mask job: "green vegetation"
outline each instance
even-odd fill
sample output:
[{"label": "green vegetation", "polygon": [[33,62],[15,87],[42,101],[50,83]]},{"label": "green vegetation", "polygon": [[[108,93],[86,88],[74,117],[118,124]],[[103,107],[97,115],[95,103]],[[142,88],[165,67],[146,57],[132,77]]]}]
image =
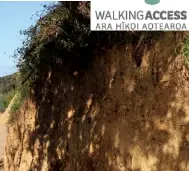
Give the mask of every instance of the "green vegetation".
[{"label": "green vegetation", "polygon": [[5,110],[8,106],[11,100],[14,96],[16,91],[15,89],[17,86],[17,73],[12,75],[1,77],[0,78],[0,112],[4,112]]},{"label": "green vegetation", "polygon": [[16,112],[20,107],[25,96],[20,94],[23,88],[23,85],[27,87],[26,89],[29,93],[29,85],[33,89],[36,82],[41,79],[41,73],[46,72],[50,69],[51,71],[59,69],[61,71],[66,68],[67,71],[84,70],[89,69],[95,57],[99,56],[103,53],[112,48],[113,46],[122,44],[129,43],[136,47],[143,43],[148,43],[152,44],[157,37],[159,38],[159,32],[147,32],[149,33],[140,32],[90,32],[90,2],[76,2],[60,2],[54,3],[48,6],[44,6],[43,12],[39,15],[40,18],[35,25],[31,26],[26,30],[20,32],[26,37],[22,47],[18,48],[13,56],[19,60],[17,66],[19,69],[21,86],[20,91],[17,92],[18,96],[11,110],[12,114]]},{"label": "green vegetation", "polygon": [[4,112],[5,110],[8,106],[10,102],[14,96],[16,91],[14,89],[10,91],[9,92],[2,95],[1,94],[0,101],[0,112]]},{"label": "green vegetation", "polygon": [[[132,32],[90,32],[90,2],[59,2],[46,7],[45,5],[44,10],[45,12],[40,15],[40,19],[37,21],[36,25],[32,26],[27,30],[20,32],[26,36],[26,40],[23,42],[23,46],[18,49],[14,56],[19,59],[18,66],[23,79],[22,82],[29,79],[31,82],[35,82],[38,79],[42,69],[47,68],[56,68],[58,59],[65,66],[69,65],[72,69],[82,69],[87,68],[92,60],[93,62],[94,57],[100,55],[105,51],[115,45],[123,43],[134,43],[140,40],[141,35],[146,34],[143,32],[138,32],[137,34]],[[151,38],[155,34],[147,32],[146,40]]]},{"label": "green vegetation", "polygon": [[[14,56],[19,58],[18,66],[23,77],[24,78],[30,78],[33,82],[37,77],[38,71],[43,67],[48,66],[52,66],[58,56],[65,59],[70,61],[71,59],[76,57],[78,58],[82,56],[81,51],[82,47],[83,48],[89,47],[90,24],[89,9],[90,2],[86,2],[82,3],[78,2],[73,3],[67,2],[58,2],[60,3],[53,4],[49,6],[44,7],[46,16],[42,13],[39,19],[35,26],[32,26],[28,29],[20,33],[25,35],[26,39],[23,43],[23,47],[19,48]],[[25,79],[22,80],[25,82]]]},{"label": "green vegetation", "polygon": [[186,39],[183,47],[183,51],[184,61],[187,68],[189,69],[189,37],[186,38],[188,39]]},{"label": "green vegetation", "polygon": [[0,77],[0,94],[6,93],[10,91],[16,87],[17,85],[17,73],[15,73],[15,74],[2,77]]},{"label": "green vegetation", "polygon": [[11,123],[14,119],[16,117],[16,113],[20,108],[22,105],[24,101],[29,95],[29,82],[27,81],[24,85],[20,86],[21,79],[19,75],[19,73],[15,73],[15,74],[3,77],[0,78],[0,111],[1,113],[4,112],[9,105],[14,96],[16,95],[16,96],[12,105],[10,109],[10,115],[8,123]]},{"label": "green vegetation", "polygon": [[15,98],[10,108],[9,114],[10,113],[9,117],[8,124],[11,124],[13,122],[17,115],[16,114],[22,106],[24,101],[25,101],[25,100],[29,95],[29,86],[30,85],[26,84],[24,85],[19,89],[17,90]]}]

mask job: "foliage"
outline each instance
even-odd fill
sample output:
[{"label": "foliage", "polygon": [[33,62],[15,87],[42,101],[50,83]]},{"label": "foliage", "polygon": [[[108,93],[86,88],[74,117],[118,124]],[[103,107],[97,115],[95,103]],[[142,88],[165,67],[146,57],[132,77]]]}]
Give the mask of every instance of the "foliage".
[{"label": "foliage", "polygon": [[0,99],[0,112],[4,112],[9,105],[14,96],[16,95],[16,97],[14,100],[9,112],[10,112],[9,124],[10,123],[16,115],[16,113],[20,108],[22,105],[24,101],[29,95],[29,84],[28,80],[24,85],[20,86],[21,78],[19,73],[15,73],[15,74],[7,76],[0,78],[0,92],[1,90]]},{"label": "foliage", "polygon": [[[21,76],[20,74],[22,85],[28,82],[28,87],[35,84],[35,82],[39,79],[42,72],[43,68],[50,68],[51,70],[59,68],[61,69],[64,67],[68,68],[72,70],[80,70],[88,69],[94,58],[113,46],[118,45],[124,43],[133,43],[133,45],[137,45],[137,41],[141,40],[141,37],[144,37],[144,42],[148,42],[153,43],[154,33],[134,32],[90,32],[90,2],[81,2],[75,1],[73,2],[62,2],[54,3],[48,6],[44,6],[44,10],[42,12],[39,16],[40,17],[36,24],[31,26],[26,30],[20,32],[26,37],[22,46],[16,50],[14,57],[18,59],[18,66]],[[22,95],[18,95],[16,101],[11,110],[11,113],[15,113],[18,109],[23,99]],[[60,61],[57,65],[57,59]],[[157,33],[155,33],[157,38]]]},{"label": "foliage", "polygon": [[17,86],[17,73],[15,73],[15,74],[2,77],[0,77],[0,94],[7,93],[13,89]]},{"label": "foliage", "polygon": [[21,87],[18,89],[17,90],[15,98],[10,108],[9,115],[8,125],[9,124],[11,124],[14,120],[16,118],[16,114],[22,106],[26,98],[28,98],[29,94],[29,86],[28,84],[30,83],[26,82],[26,84],[25,84]]},{"label": "foliage", "polygon": [[11,124],[13,122],[16,115],[16,113],[20,108],[21,107],[23,102],[21,96],[21,94],[19,93],[17,93],[13,103],[10,109],[9,114],[8,124]]},{"label": "foliage", "polygon": [[13,97],[14,97],[15,93],[15,89],[12,89],[12,90],[8,92],[1,95],[0,98],[0,112],[4,112],[5,110],[8,106]]},{"label": "foliage", "polygon": [[18,85],[18,81],[17,79],[18,75],[16,72],[15,74],[2,77],[0,77],[0,112],[4,112],[5,110],[8,106],[12,98],[14,97],[16,90],[15,90]]},{"label": "foliage", "polygon": [[187,68],[189,69],[189,37],[186,38],[188,39],[186,39],[183,47],[183,51],[184,61]]},{"label": "foliage", "polygon": [[90,2],[58,2],[49,6],[45,6],[45,15],[43,12],[40,16],[40,18],[35,25],[30,27],[29,29],[22,32],[26,37],[26,39],[23,43],[23,46],[17,50],[14,57],[16,57],[19,59],[18,66],[22,75],[22,78],[27,78],[28,75],[30,79],[33,83],[37,79],[41,68],[48,66],[52,69],[56,64],[56,59],[59,58],[63,61],[64,65],[71,65],[72,68],[82,68],[87,66],[93,59],[93,57],[99,55],[96,53],[100,53],[114,45],[126,42],[130,42],[134,39],[138,40],[142,32],[140,32],[136,35],[131,32],[90,32]]}]

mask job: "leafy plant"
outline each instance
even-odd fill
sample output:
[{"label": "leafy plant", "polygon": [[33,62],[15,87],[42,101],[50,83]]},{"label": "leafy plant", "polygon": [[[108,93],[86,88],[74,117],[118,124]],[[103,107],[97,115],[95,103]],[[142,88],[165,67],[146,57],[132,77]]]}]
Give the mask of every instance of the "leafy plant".
[{"label": "leafy plant", "polygon": [[[36,82],[40,80],[43,72],[47,72],[47,68],[54,70],[58,68],[63,70],[63,68],[73,71],[86,70],[90,67],[95,57],[100,55],[108,49],[115,45],[119,45],[124,43],[132,43],[134,47],[143,35],[145,38],[144,43],[149,42],[152,44],[154,39],[160,36],[151,32],[146,33],[142,32],[94,32],[90,31],[90,2],[70,2],[66,2],[62,2],[54,3],[48,6],[44,6],[42,13],[38,15],[39,19],[36,24],[29,27],[28,29],[20,32],[26,37],[22,46],[16,50],[14,57],[18,59],[18,66],[20,73],[21,81],[21,85],[27,85],[26,89],[22,88],[18,91],[18,95],[11,109],[12,114],[17,112],[23,101],[29,91],[28,88],[34,86]],[[61,65],[57,64],[56,61],[61,61]],[[16,116],[14,114],[10,117]]]},{"label": "leafy plant", "polygon": [[189,38],[188,36],[184,43],[183,50],[184,61],[187,68],[189,69]]},{"label": "leafy plant", "polygon": [[17,90],[15,98],[10,108],[9,115],[9,116],[8,124],[11,124],[14,120],[16,117],[16,115],[17,113],[24,103],[25,100],[27,100],[25,99],[29,97],[29,89],[28,82],[25,84]]},{"label": "leafy plant", "polygon": [[8,106],[11,100],[14,96],[15,92],[14,90],[13,90],[9,92],[2,95],[1,94],[0,101],[0,112],[4,112]]},{"label": "leafy plant", "polygon": [[131,32],[90,32],[90,2],[59,2],[49,6],[45,6],[45,15],[43,12],[40,16],[40,18],[35,25],[30,27],[29,29],[22,32],[26,37],[26,39],[23,43],[23,46],[17,50],[14,57],[16,57],[19,59],[18,66],[24,82],[25,80],[29,79],[34,83],[38,78],[42,68],[47,68],[46,65],[52,69],[56,65],[55,60],[60,57],[63,62],[64,66],[68,65],[75,69],[88,67],[89,63],[93,60],[93,58],[102,52],[106,49],[110,48],[116,44],[117,45],[122,43],[129,42],[136,38],[140,37],[141,33],[134,37],[134,34]]},{"label": "leafy plant", "polygon": [[14,74],[2,77],[0,77],[0,112],[4,112],[8,106],[11,100],[14,96],[16,91],[16,87],[18,86],[18,82],[17,77],[18,79],[18,73],[16,73]]},{"label": "leafy plant", "polygon": [[15,74],[2,77],[0,77],[0,94],[2,94],[7,93],[13,89],[17,86],[17,73],[15,73]]}]

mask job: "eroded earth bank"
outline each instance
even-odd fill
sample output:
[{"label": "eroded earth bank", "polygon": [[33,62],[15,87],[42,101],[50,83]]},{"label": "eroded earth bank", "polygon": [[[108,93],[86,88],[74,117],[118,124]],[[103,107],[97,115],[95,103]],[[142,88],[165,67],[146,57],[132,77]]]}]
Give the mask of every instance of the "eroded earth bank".
[{"label": "eroded earth bank", "polygon": [[13,124],[8,126],[8,135],[6,145],[4,162],[6,171],[43,171],[47,170],[56,171],[62,170],[67,171],[179,171],[189,171],[189,76],[182,57],[179,46],[185,39],[185,33],[180,33],[170,32],[162,34],[156,42],[151,44],[142,41],[137,50],[132,44],[118,45],[106,50],[103,54],[96,57],[89,67],[81,70],[72,70],[53,68],[55,69],[44,69],[33,91],[34,97],[26,101],[20,111],[16,114],[16,118]]}]

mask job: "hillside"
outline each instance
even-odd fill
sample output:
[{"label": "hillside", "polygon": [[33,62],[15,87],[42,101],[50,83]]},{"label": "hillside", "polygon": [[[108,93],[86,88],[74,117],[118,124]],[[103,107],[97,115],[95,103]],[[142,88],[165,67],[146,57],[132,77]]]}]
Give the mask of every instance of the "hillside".
[{"label": "hillside", "polygon": [[84,171],[189,171],[189,70],[188,66],[189,56],[189,39],[188,32],[90,32],[90,2],[61,2],[46,8],[48,12],[39,19],[35,26],[31,26],[25,33],[27,37],[25,44],[18,51],[19,61],[18,65],[23,85],[17,94],[19,98],[15,98],[13,104],[16,110],[10,114],[11,119],[7,128],[7,137],[5,150],[4,165],[6,171]]},{"label": "hillside", "polygon": [[18,85],[17,77],[17,73],[14,73],[14,74],[2,77],[0,77],[0,111],[1,113],[5,111],[13,97],[14,97],[15,94],[15,90]]},{"label": "hillside", "polygon": [[3,94],[8,92],[15,88],[17,84],[16,75],[18,73],[14,73],[14,74],[2,77],[0,77],[0,94]]},{"label": "hillside", "polygon": [[[189,117],[188,109],[189,77],[188,72],[184,64],[184,60],[182,56],[173,54],[176,45],[182,42],[184,37],[183,33],[166,33],[160,40],[152,46],[145,45],[145,51],[142,57],[142,62],[139,69],[132,60],[132,46],[118,46],[113,49],[94,61],[93,66],[87,71],[74,76],[73,73],[66,73],[55,70],[47,71],[41,75],[41,80],[36,83],[35,98],[25,102],[12,126],[9,126],[6,148],[5,166],[6,170],[13,171],[32,170],[41,171],[45,170],[52,171],[124,171],[189,171],[188,131]],[[164,48],[166,44],[166,51]]]}]

